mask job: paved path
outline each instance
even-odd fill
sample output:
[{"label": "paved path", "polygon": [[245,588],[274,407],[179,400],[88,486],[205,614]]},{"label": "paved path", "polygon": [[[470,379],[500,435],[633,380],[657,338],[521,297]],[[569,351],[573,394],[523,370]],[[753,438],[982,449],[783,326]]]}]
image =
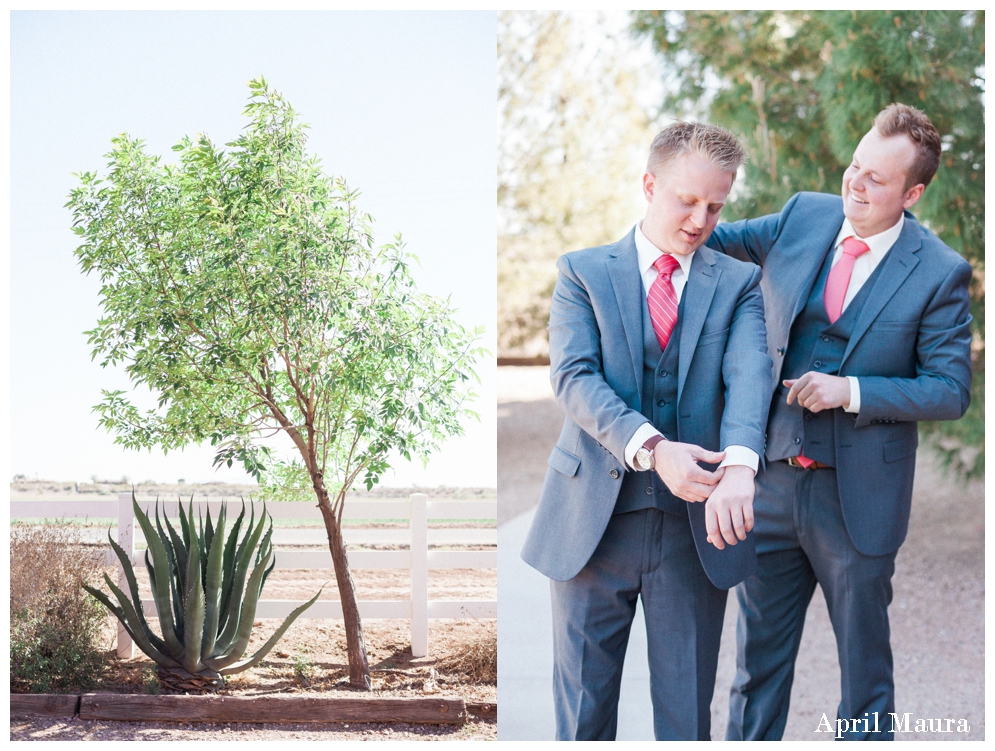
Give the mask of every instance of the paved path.
[{"label": "paved path", "polygon": [[[911,733],[898,735],[905,740],[984,740],[984,487],[981,481],[962,486],[945,477],[928,449],[921,448],[918,457],[912,517],[908,537],[897,558],[893,600],[890,609],[898,713],[910,713],[913,719],[965,718],[971,729],[966,733]],[[540,491],[546,461],[563,419],[549,395],[548,376],[543,368],[499,368],[499,458],[499,688],[501,708],[499,740],[553,738],[551,687],[552,662],[548,581],[518,558]],[[836,644],[821,591],[818,587],[809,610],[796,668],[785,740],[833,740],[830,734],[814,733],[824,712],[833,723],[840,695]],[[625,665],[619,725],[619,739],[653,739],[642,615],[637,613]],[[730,596],[725,619],[712,715],[713,738],[723,738],[729,690],[734,672],[736,603]]]},{"label": "paved path", "polygon": [[[500,604],[498,628],[499,657],[498,675],[500,711],[499,740],[552,740],[554,733],[552,697],[552,656],[551,610],[548,580],[521,560],[519,554],[534,513],[533,509],[500,526],[498,539],[499,561],[498,599]],[[652,717],[648,691],[649,675],[646,659],[646,635],[641,606],[638,605],[623,671],[618,732],[618,740],[652,739]]]}]

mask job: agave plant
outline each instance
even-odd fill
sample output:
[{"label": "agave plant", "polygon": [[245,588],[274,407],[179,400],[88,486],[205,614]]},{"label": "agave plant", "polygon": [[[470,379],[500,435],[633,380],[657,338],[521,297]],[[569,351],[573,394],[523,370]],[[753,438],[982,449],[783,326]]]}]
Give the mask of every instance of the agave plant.
[{"label": "agave plant", "polygon": [[[296,618],[316,601],[321,592],[292,612],[266,643],[252,656],[242,660],[250,637],[256,609],[265,580],[275,565],[272,543],[272,520],[264,509],[257,523],[252,510],[245,528],[245,505],[225,538],[228,510],[223,502],[215,524],[210,515],[194,520],[192,498],[187,512],[179,506],[180,533],[176,531],[156,501],[155,528],[132,496],[134,513],[148,542],[145,557],[162,638],[150,627],[143,610],[134,569],[125,551],[107,534],[126,574],[131,596],[130,600],[105,573],[104,578],[120,605],[115,605],[107,594],[87,585],[86,589],[117,617],[140,649],[156,663],[160,681],[169,689],[189,691],[213,691],[225,684],[225,676],[241,672],[259,663],[278,641]],[[263,531],[269,517],[269,529]]]}]

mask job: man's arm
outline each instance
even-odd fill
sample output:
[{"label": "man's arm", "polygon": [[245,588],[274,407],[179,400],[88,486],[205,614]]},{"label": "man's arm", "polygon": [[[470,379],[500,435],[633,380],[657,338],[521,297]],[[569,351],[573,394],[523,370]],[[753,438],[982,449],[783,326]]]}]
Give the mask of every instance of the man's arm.
[{"label": "man's arm", "polygon": [[624,464],[626,444],[646,419],[640,412],[627,406],[605,379],[601,353],[601,334],[589,292],[572,267],[570,257],[565,255],[557,260],[558,277],[553,293],[548,330],[550,347],[550,381],[556,401],[569,417]]},{"label": "man's arm", "polygon": [[707,246],[736,259],[763,266],[769,251],[778,238],[786,220],[799,197],[797,193],[785,205],[781,212],[757,218],[718,224],[706,241]]},{"label": "man's arm", "polygon": [[849,412],[857,414],[856,427],[867,425],[874,421],[906,421],[959,419],[969,406],[971,381],[969,291],[971,268],[966,262],[957,264],[938,289],[921,317],[916,339],[917,376],[913,378],[882,376],[836,376],[810,371],[795,379],[782,382],[790,388],[787,398],[788,405],[796,401],[811,412],[842,407]]},{"label": "man's arm", "polygon": [[[772,364],[767,352],[763,302],[759,285],[761,269],[753,269],[751,278],[741,294],[731,326],[723,358],[722,373],[725,386],[725,401],[720,436],[723,449],[735,445],[742,446],[762,456],[765,445],[765,432],[771,387]],[[706,531],[712,544],[720,549],[744,539],[753,526],[754,468],[742,465],[730,465],[721,470],[724,474],[706,503],[705,510]]]},{"label": "man's arm", "polygon": [[916,341],[916,378],[903,378],[876,376],[857,376],[860,390],[860,409],[855,426],[861,427],[875,421],[953,420],[962,416],[969,405],[971,376],[970,346],[971,342],[969,285],[972,271],[967,261],[957,264],[939,287],[921,316]]},{"label": "man's arm", "polygon": [[[605,379],[602,360],[601,333],[588,290],[574,269],[568,256],[561,256],[557,263],[559,273],[552,300],[549,327],[551,385],[557,402],[571,419],[628,467],[625,446],[647,420],[640,412],[627,406]],[[716,475],[698,466],[695,459],[711,463],[721,461],[724,455],[689,444],[671,442],[659,454],[658,471],[668,474],[669,480],[665,480],[673,493],[686,500],[701,500],[708,495],[717,479]]]}]

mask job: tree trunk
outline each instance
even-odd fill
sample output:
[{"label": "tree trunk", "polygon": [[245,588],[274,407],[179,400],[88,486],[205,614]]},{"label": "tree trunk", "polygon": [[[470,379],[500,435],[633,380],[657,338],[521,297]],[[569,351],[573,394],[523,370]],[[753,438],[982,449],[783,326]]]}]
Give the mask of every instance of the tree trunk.
[{"label": "tree trunk", "polygon": [[346,635],[350,686],[370,691],[372,684],[369,666],[354,583],[349,567],[345,543],[341,531],[341,526],[334,512],[323,483],[323,479],[314,477],[314,487],[319,500],[319,507],[322,513],[334,566],[334,570],[342,608]]}]

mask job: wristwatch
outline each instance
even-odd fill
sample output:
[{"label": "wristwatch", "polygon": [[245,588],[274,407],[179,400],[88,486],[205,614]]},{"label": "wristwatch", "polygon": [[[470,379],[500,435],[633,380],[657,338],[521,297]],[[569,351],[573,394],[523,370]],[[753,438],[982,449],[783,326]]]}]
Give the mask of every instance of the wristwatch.
[{"label": "wristwatch", "polygon": [[655,463],[654,448],[661,440],[665,440],[663,436],[658,434],[647,439],[644,443],[636,452],[634,456],[635,469],[638,471],[646,471],[655,469]]}]

